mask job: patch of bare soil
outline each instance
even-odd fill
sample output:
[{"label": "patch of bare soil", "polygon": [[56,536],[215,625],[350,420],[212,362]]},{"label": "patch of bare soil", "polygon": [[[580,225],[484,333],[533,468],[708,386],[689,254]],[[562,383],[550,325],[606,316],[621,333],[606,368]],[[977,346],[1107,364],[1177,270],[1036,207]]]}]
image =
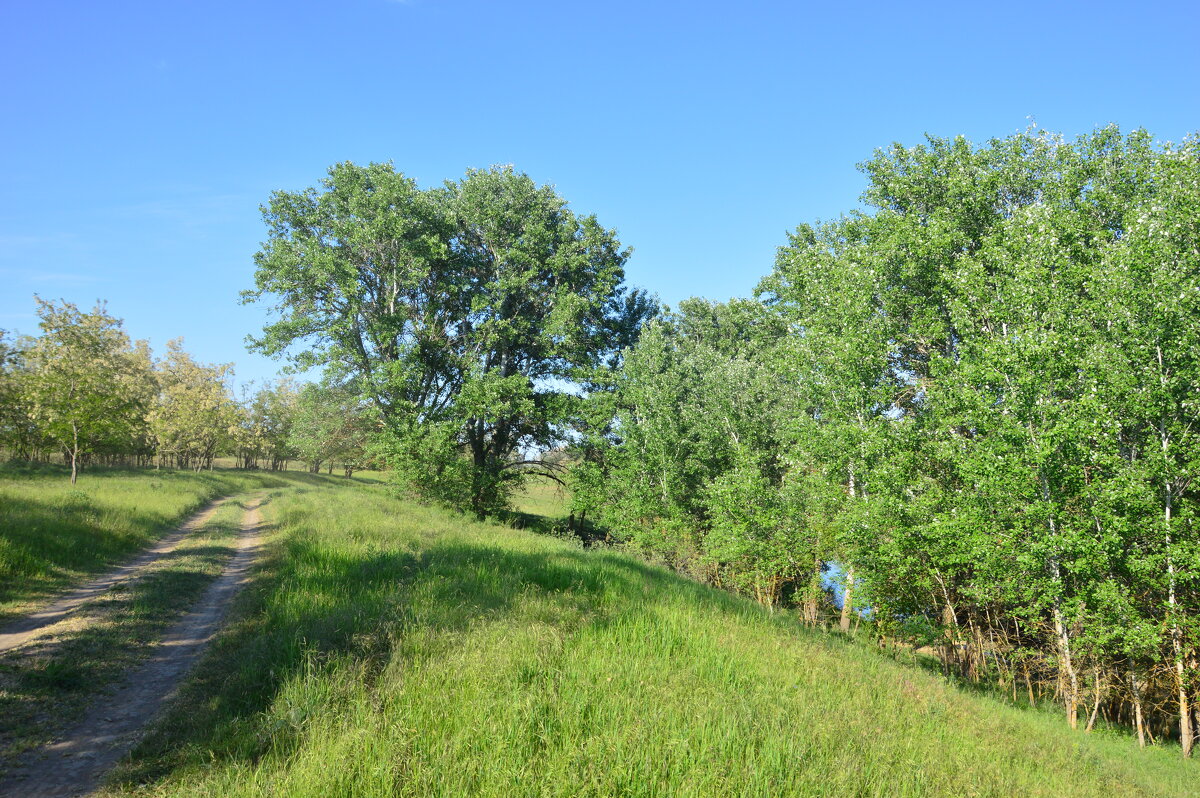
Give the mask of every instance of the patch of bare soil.
[{"label": "patch of bare soil", "polygon": [[126,582],[135,577],[140,570],[176,549],[187,536],[208,522],[221,504],[229,499],[225,498],[213,501],[156,544],[131,561],[67,594],[49,605],[17,620],[0,629],[0,653],[19,647],[40,634],[46,628],[62,622],[83,605],[117,585]]},{"label": "patch of bare soil", "polygon": [[1,796],[84,796],[97,788],[104,774],[137,742],[140,733],[169,700],[219,628],[234,597],[249,579],[251,570],[262,546],[261,533],[260,498],[248,504],[235,554],[222,575],[211,584],[197,604],[167,632],[147,661],[132,671],[117,692],[99,699],[87,712],[83,720],[50,745],[27,754],[0,786]]}]

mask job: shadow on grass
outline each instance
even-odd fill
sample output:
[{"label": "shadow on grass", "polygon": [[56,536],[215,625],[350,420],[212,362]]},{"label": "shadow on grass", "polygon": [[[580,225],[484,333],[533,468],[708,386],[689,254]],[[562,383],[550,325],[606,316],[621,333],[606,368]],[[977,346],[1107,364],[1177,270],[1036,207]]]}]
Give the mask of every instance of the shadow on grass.
[{"label": "shadow on grass", "polygon": [[[31,496],[11,492],[0,499],[0,605],[12,602],[33,602],[49,598],[73,582],[130,558],[179,524],[211,496],[291,486],[325,486],[345,483],[344,478],[296,472],[216,471],[207,472],[122,468],[97,468],[87,471],[87,479],[70,489],[50,479],[65,479],[68,471],[59,465],[0,465],[0,491],[6,480],[19,480]],[[144,502],[128,495],[119,506],[92,496],[89,491],[116,479],[148,497]],[[177,494],[175,513],[166,509],[172,503],[155,495],[164,490],[195,490],[202,486],[204,493],[193,499]],[[42,479],[52,492],[38,495]],[[0,613],[0,620],[13,613]]]},{"label": "shadow on grass", "polygon": [[[133,519],[130,526],[145,528],[145,534],[102,527],[99,510],[80,492],[64,501],[46,502],[8,497],[0,508],[0,587],[0,603],[18,599],[34,598],[51,593],[55,585],[80,573],[94,572],[137,550],[150,541],[149,534],[158,524],[154,518]],[[46,580],[42,590],[31,590],[30,577]]]},{"label": "shadow on grass", "polygon": [[[605,626],[619,618],[645,614],[664,601],[697,601],[738,614],[757,611],[742,600],[613,553],[565,548],[548,552],[515,551],[497,542],[460,540],[437,541],[422,551],[367,552],[355,555],[340,554],[300,536],[280,545],[243,594],[236,620],[218,640],[154,735],[148,736],[118,776],[120,784],[150,783],[172,771],[222,759],[252,763],[268,752],[286,753],[295,742],[295,732],[266,725],[270,709],[285,684],[321,663],[350,658],[357,664],[356,677],[372,681],[409,637],[429,642],[431,633],[458,632],[503,619],[535,596],[548,604],[555,622]],[[438,652],[423,648],[419,656],[437,656]]]},{"label": "shadow on grass", "polygon": [[513,528],[527,530],[552,537],[577,540],[587,547],[599,544],[608,544],[613,540],[608,530],[589,521],[580,521],[576,519],[552,518],[545,515],[516,510],[506,510],[497,518],[500,522]]}]

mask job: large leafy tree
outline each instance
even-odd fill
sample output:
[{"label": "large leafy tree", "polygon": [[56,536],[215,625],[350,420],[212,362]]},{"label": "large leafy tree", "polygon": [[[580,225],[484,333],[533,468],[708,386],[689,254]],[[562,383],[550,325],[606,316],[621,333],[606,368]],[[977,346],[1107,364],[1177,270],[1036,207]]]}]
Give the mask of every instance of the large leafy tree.
[{"label": "large leafy tree", "polygon": [[909,382],[896,374],[893,365],[893,321],[880,307],[883,267],[871,246],[871,219],[848,218],[816,228],[802,225],[778,254],[775,272],[759,286],[760,297],[779,312],[793,333],[776,358],[779,370],[798,393],[803,411],[790,418],[792,465],[816,469],[834,489],[822,506],[836,513],[837,556],[845,570],[841,628],[848,631],[854,601],[856,549],[873,550],[883,504],[880,473],[887,418]]},{"label": "large leafy tree", "polygon": [[298,394],[288,442],[300,458],[307,462],[311,471],[318,472],[324,464],[331,472],[336,463],[348,477],[367,460],[368,437],[372,427],[372,414],[350,387],[321,384],[308,384]]},{"label": "large leafy tree", "polygon": [[396,464],[418,488],[486,515],[498,509],[524,469],[538,467],[525,453],[560,442],[583,387],[617,362],[621,348],[631,342],[654,307],[644,294],[623,287],[627,250],[592,216],[575,215],[555,190],[507,167],[471,171],[459,181],[425,191],[388,164],[357,165],[346,163],[333,166],[319,188],[275,193],[263,210],[270,236],[256,257],[256,289],[246,294],[248,302],[273,296],[278,317],[252,345],[271,355],[291,350],[300,367],[325,366],[336,381],[353,378],[378,408],[392,438]]},{"label": "large leafy tree", "polygon": [[[782,339],[757,338],[750,351],[719,346],[694,311],[665,319],[642,338],[617,379],[618,421],[592,484],[619,536],[717,560],[719,579],[761,594],[775,577],[793,578],[810,557],[836,559],[881,632],[941,646],[946,667],[974,680],[995,677],[1016,693],[1018,677],[1035,702],[1035,683],[1063,704],[1068,722],[1091,730],[1100,717],[1131,721],[1144,741],[1149,728],[1175,722],[1185,755],[1194,744],[1200,686],[1200,540],[1197,536],[1200,352],[1200,163],[1196,141],[1157,146],[1145,132],[1106,128],[1072,142],[1036,130],[975,146],[961,138],[882,150],[866,163],[865,209],[825,224],[797,228],[758,294]],[[757,402],[756,385],[771,398]]]},{"label": "large leafy tree", "polygon": [[821,530],[809,523],[805,508],[806,468],[795,467],[784,441],[799,396],[779,367],[779,347],[786,328],[780,318],[755,301],[737,300],[720,305],[693,298],[651,325],[625,359],[613,396],[615,422],[606,444],[599,444],[580,468],[588,483],[576,495],[577,508],[597,511],[618,537],[666,559],[676,567],[746,593],[771,607],[802,592],[810,619],[814,617],[822,558]]}]

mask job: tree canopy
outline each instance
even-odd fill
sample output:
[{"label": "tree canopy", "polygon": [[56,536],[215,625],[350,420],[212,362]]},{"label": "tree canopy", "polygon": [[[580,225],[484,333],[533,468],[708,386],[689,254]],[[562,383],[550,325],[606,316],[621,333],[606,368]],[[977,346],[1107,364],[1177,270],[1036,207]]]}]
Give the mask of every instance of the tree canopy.
[{"label": "tree canopy", "polygon": [[143,345],[134,349],[119,320],[108,313],[102,304],[87,314],[69,302],[55,303],[36,298],[42,334],[22,354],[27,372],[23,381],[23,403],[42,436],[50,440],[63,451],[71,467],[71,483],[75,483],[81,456],[115,447],[130,437],[142,437],[145,405],[151,394],[147,389],[150,366],[148,349]]},{"label": "tree canopy", "polygon": [[394,464],[422,491],[471,507],[480,516],[496,511],[523,470],[540,465],[522,454],[560,442],[581,392],[599,371],[612,367],[655,308],[646,295],[624,287],[624,265],[629,253],[592,215],[577,216],[553,189],[507,167],[470,171],[463,179],[424,191],[389,164],[342,164],[331,167],[320,187],[297,192],[277,191],[263,209],[270,236],[256,257],[256,288],[245,295],[247,301],[270,300],[278,316],[252,346],[274,356],[289,351],[299,367],[325,366],[333,380],[351,380],[375,404],[391,436]]}]

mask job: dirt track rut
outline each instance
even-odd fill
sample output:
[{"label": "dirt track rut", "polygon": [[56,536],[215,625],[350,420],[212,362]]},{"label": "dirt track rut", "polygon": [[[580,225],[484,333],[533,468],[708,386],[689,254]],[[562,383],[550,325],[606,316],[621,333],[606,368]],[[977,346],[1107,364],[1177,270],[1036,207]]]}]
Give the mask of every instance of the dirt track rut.
[{"label": "dirt track rut", "polygon": [[27,754],[0,785],[0,796],[83,796],[97,789],[105,773],[135,744],[141,732],[169,700],[220,627],[235,595],[246,583],[261,548],[261,496],[248,503],[235,554],[220,577],[213,582],[192,609],[167,631],[148,661],[132,670],[115,693],[101,697],[90,707],[82,721],[52,744]]},{"label": "dirt track rut", "polygon": [[164,537],[155,545],[131,561],[71,592],[42,609],[23,617],[0,628],[0,653],[14,649],[36,637],[45,629],[64,620],[86,603],[115,586],[136,577],[139,571],[177,548],[187,536],[205,524],[228,497],[210,503],[183,523],[177,530]]}]

